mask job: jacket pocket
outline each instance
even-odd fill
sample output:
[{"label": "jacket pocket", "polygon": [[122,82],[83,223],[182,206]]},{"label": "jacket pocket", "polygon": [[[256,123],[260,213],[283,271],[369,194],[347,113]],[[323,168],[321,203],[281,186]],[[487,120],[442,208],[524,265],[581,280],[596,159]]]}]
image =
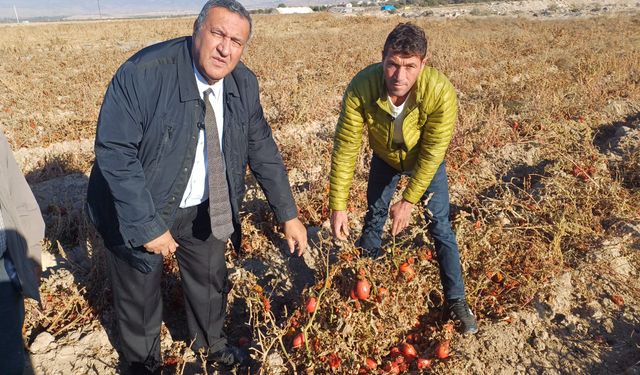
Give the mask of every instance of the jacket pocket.
[{"label": "jacket pocket", "polygon": [[149,184],[154,182],[159,173],[158,172],[160,169],[166,151],[171,142],[173,134],[173,126],[169,124],[166,124],[162,136],[157,149],[155,161],[153,165],[149,180]]}]

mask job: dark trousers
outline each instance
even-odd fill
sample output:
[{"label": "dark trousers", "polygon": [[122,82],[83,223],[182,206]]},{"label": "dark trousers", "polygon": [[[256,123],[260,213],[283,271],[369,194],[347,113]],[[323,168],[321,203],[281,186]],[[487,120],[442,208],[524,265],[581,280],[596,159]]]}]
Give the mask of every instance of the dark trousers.
[{"label": "dark trousers", "polygon": [[[187,321],[191,339],[195,340],[192,346],[193,350],[205,349],[215,353],[226,345],[226,339],[222,332],[226,308],[227,290],[227,271],[224,254],[225,243],[214,238],[211,233],[207,201],[197,206],[178,210],[175,222],[170,231],[179,246],[175,254],[179,265],[184,293]],[[114,303],[122,345],[122,351],[126,360],[135,368],[143,367],[153,372],[161,365],[160,350],[160,330],[162,319],[162,300],[161,287],[162,261],[148,273],[143,273],[109,252],[109,261]]]},{"label": "dark trousers", "polygon": [[[465,294],[458,245],[449,218],[449,196],[448,181],[444,161],[439,167],[422,199],[431,198],[425,206],[425,214],[429,221],[427,229],[434,241],[436,254],[438,259],[441,280],[446,300],[464,298]],[[381,248],[383,228],[388,217],[389,205],[402,174],[374,155],[372,159],[368,182],[367,193],[368,210],[366,214],[362,234],[358,242],[359,246],[374,254],[380,252]]]},{"label": "dark trousers", "polygon": [[5,266],[4,258],[0,255],[0,373],[8,375],[23,375],[25,364],[25,359],[24,344],[22,336],[22,329],[24,318],[24,298],[10,279],[6,271]]}]

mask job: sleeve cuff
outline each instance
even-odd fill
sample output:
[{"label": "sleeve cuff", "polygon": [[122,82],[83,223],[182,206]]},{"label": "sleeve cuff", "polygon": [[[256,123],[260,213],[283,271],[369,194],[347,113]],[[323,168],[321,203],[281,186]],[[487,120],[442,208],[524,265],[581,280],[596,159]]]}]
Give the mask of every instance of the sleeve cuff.
[{"label": "sleeve cuff", "polygon": [[157,214],[153,220],[143,225],[121,229],[122,234],[132,248],[140,247],[163,234],[168,230],[167,226],[163,219]]},{"label": "sleeve cuff", "polygon": [[273,210],[276,217],[276,220],[281,224],[285,222],[293,219],[297,217],[298,213],[297,209],[295,205],[290,206],[283,209],[275,209]]}]

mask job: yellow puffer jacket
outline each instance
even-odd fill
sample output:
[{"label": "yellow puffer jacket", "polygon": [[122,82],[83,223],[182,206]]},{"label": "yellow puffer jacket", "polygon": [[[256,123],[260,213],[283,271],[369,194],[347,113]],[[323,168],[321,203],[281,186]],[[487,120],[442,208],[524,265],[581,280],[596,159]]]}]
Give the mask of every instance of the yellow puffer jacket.
[{"label": "yellow puffer jacket", "polygon": [[405,144],[400,148],[395,148],[393,142],[393,121],[384,84],[382,63],[378,63],[367,67],[356,75],[347,88],[343,99],[342,108],[335,134],[330,177],[330,209],[335,210],[345,210],[358,156],[360,151],[364,126],[368,127],[369,144],[376,155],[399,171],[411,171],[410,181],[403,194],[403,198],[412,203],[417,203],[428,187],[437,169],[442,162],[453,134],[457,113],[457,101],[455,89],[446,77],[435,69],[430,67],[425,67],[418,78],[414,87],[406,102],[402,132]]}]

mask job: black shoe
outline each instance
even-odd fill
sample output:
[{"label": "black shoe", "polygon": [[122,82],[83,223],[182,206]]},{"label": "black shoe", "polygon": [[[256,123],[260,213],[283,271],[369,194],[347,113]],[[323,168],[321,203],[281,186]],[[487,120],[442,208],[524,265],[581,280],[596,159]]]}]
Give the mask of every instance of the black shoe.
[{"label": "black shoe", "polygon": [[226,345],[224,348],[214,353],[208,355],[208,359],[216,363],[216,364],[228,367],[233,367],[237,365],[242,366],[248,364],[249,359],[249,355],[244,350],[232,345]]},{"label": "black shoe", "polygon": [[460,299],[456,300],[450,301],[447,302],[449,312],[452,319],[461,323],[461,329],[463,334],[474,334],[478,332],[478,328],[476,319],[468,305],[464,299]]},{"label": "black shoe", "polygon": [[162,366],[158,362],[150,361],[150,363],[134,362],[130,363],[128,370],[129,375],[162,375]]}]

